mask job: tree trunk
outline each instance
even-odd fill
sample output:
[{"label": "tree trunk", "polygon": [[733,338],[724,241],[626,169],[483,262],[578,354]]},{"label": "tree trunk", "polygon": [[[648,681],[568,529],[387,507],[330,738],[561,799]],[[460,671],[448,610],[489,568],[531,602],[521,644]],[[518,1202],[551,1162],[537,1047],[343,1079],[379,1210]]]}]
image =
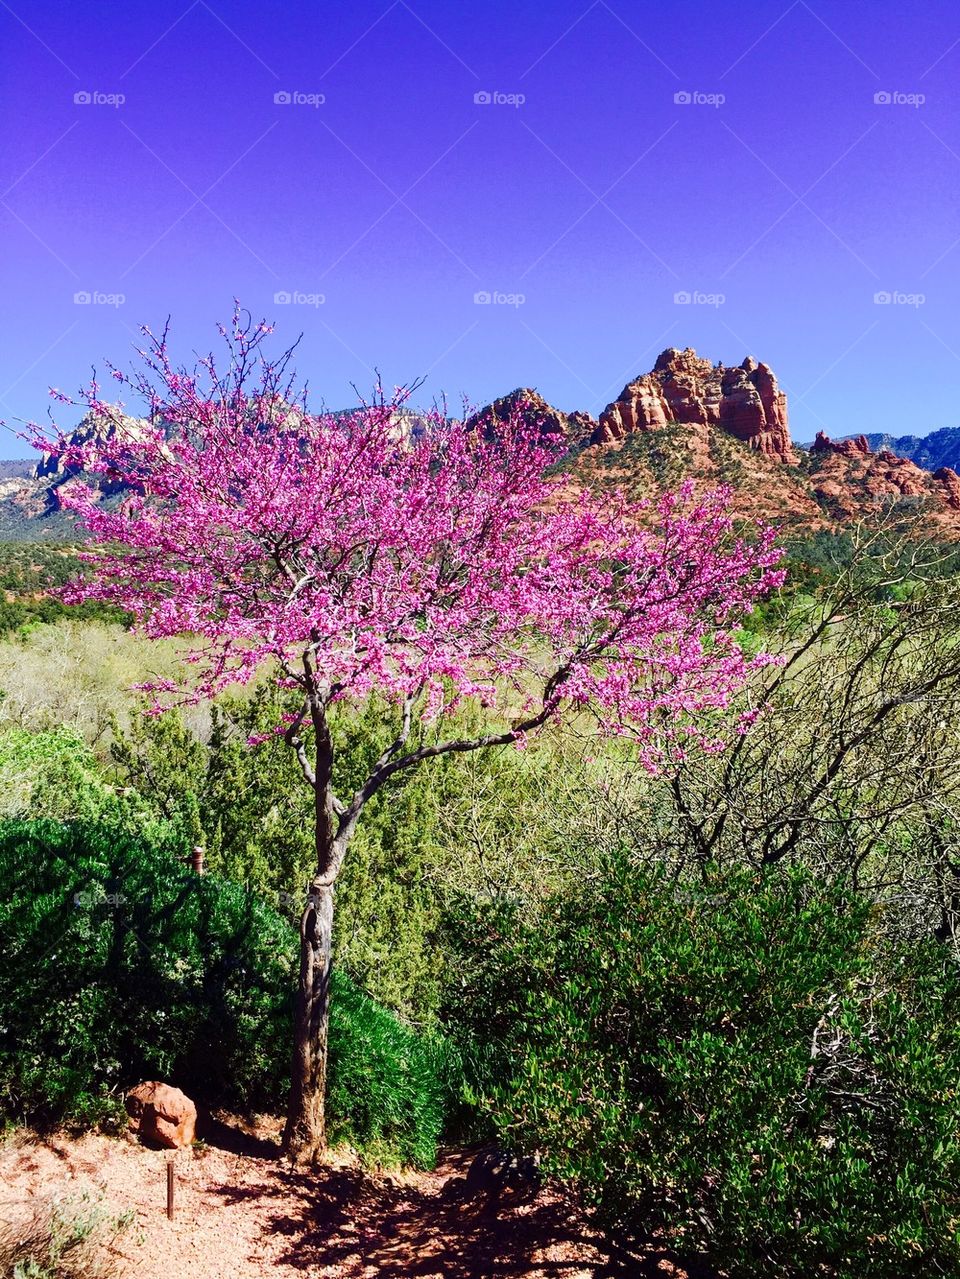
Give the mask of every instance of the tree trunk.
[{"label": "tree trunk", "polygon": [[333,747],[324,701],[320,695],[311,660],[307,655],[304,660],[308,689],[308,705],[315,734],[315,765],[310,781],[314,794],[315,844],[317,867],[300,923],[300,971],[295,1003],[290,1101],[282,1144],[283,1154],[299,1167],[313,1165],[326,1147],[325,1101],[328,1059],[328,1037],[334,905],[334,887],[345,847],[337,843],[332,781]]},{"label": "tree trunk", "polygon": [[282,1147],[284,1155],[299,1166],[308,1166],[314,1163],[326,1146],[325,1100],[328,1052],[328,1036],[334,893],[333,886],[313,883],[301,921],[300,940],[300,969],[295,1008],[290,1100]]}]

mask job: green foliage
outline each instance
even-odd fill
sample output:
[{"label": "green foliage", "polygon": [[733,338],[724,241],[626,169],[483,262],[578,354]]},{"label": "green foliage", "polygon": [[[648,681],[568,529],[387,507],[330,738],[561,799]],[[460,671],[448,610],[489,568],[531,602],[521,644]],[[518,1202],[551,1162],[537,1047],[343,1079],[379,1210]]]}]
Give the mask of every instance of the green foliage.
[{"label": "green foliage", "polygon": [[[287,704],[274,688],[264,685],[247,698],[225,698],[213,708],[212,730],[206,744],[197,739],[174,712],[159,718],[141,717],[111,747],[119,784],[133,786],[156,814],[175,824],[188,842],[204,844],[210,868],[245,885],[291,920],[298,918],[315,861],[312,822],[312,798],[290,748],[271,731],[280,723]],[[429,1021],[438,999],[437,969],[440,962],[430,942],[438,907],[426,874],[436,847],[439,798],[424,783],[393,787],[388,802],[369,805],[337,890],[336,957],[379,1002],[420,1021]],[[382,708],[372,708],[344,724],[344,745],[338,761],[338,784],[343,791],[358,784],[364,761],[382,751],[390,725]],[[248,742],[266,736],[255,746]]]},{"label": "green foliage", "polygon": [[381,1164],[412,1164],[424,1168],[433,1167],[446,1115],[456,1095],[457,1063],[447,1043],[436,1034],[417,1034],[386,1009],[376,1003],[344,974],[335,972],[332,991],[330,1042],[331,1063],[328,1084],[329,1137],[335,1142],[346,1141],[361,1150],[370,1162]]},{"label": "green foliage", "polygon": [[[293,915],[299,915],[301,900],[313,863],[311,799],[290,748],[271,732],[280,723],[287,704],[272,686],[262,684],[249,696],[225,697],[212,707],[210,731],[203,741],[174,710],[159,717],[140,712],[125,733],[115,721],[111,753],[117,784],[133,788],[158,816],[173,823],[190,843],[203,843],[210,867]],[[250,745],[251,737],[267,737],[259,745]]]},{"label": "green foliage", "polygon": [[702,1252],[737,1276],[808,1276],[819,1272],[850,1279],[891,1279],[960,1272],[960,1203],[958,975],[933,943],[890,953],[868,905],[817,889],[799,876],[761,879],[738,874],[685,889],[620,864],[578,898],[558,898],[534,928],[504,913],[471,913],[464,931],[465,953],[449,995],[451,1012],[467,1042],[477,1084],[506,1140],[541,1152],[549,1169],[579,1181],[606,1221],[615,1228],[646,1232],[662,1228],[682,1247]]},{"label": "green foliage", "polygon": [[81,621],[90,620],[127,624],[130,618],[120,610],[92,601],[74,605],[64,604],[56,594],[68,581],[84,572],[84,567],[77,558],[77,547],[64,544],[32,544],[0,542],[0,636],[20,631],[36,623],[52,623],[68,617]]},{"label": "green foliage", "polygon": [[[560,768],[551,742],[521,753],[511,747],[474,755],[443,757],[392,781],[365,809],[337,887],[336,956],[373,998],[419,1025],[435,1021],[445,957],[438,936],[448,895],[459,890],[483,894],[536,890],[539,878],[550,880],[565,854],[563,832],[551,829],[550,800],[556,809],[569,788],[576,789],[576,766]],[[135,718],[128,732],[118,732],[111,749],[118,789],[133,788],[148,810],[179,828],[186,842],[204,844],[210,868],[245,885],[292,920],[298,917],[314,863],[311,795],[290,748],[273,731],[290,704],[274,687],[263,685],[248,696],[223,699],[214,706],[210,736],[202,742],[175,713]],[[338,709],[335,790],[349,796],[397,730],[393,709],[373,700],[361,710]],[[444,731],[475,731],[465,709]]]},{"label": "green foliage", "polygon": [[67,824],[39,821],[0,824],[0,1110],[10,1115],[88,1120],[100,1117],[105,1098],[147,1077],[169,1078],[196,1094],[244,1105],[278,1103],[283,1097],[288,1054],[290,967],[294,938],[282,920],[239,887],[213,876],[198,878],[183,867],[183,844],[160,826],[137,835],[118,826]]},{"label": "green foliage", "polygon": [[602,486],[609,485],[611,472],[615,473],[624,486],[639,497],[648,497],[647,483],[642,471],[648,470],[659,489],[676,488],[690,473],[693,461],[690,430],[687,426],[673,422],[657,429],[631,432],[626,435],[617,450],[602,450],[580,456],[578,469],[588,482]]},{"label": "green foliage", "polygon": [[94,754],[74,729],[63,726],[47,731],[31,733],[19,728],[10,728],[0,734],[0,817],[97,817],[114,804],[114,797],[104,783]]},{"label": "green foliage", "polygon": [[[295,933],[278,913],[241,887],[214,875],[198,877],[183,866],[187,847],[174,827],[160,822],[136,834],[119,824],[0,822],[0,1114],[35,1120],[100,1121],[119,1114],[122,1092],[145,1077],[170,1080],[196,1098],[219,1104],[282,1109],[288,1084]],[[452,1057],[437,1036],[419,1035],[369,997],[343,972],[337,972],[332,1006],[329,1123],[334,1139],[350,1141],[373,1162],[431,1165],[456,1075]]]}]

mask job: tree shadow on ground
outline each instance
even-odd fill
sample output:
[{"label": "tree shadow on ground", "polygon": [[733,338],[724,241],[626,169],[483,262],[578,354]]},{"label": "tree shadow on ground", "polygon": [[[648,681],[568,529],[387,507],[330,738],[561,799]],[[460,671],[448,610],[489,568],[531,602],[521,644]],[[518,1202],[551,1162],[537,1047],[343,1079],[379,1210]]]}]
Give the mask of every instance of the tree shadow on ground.
[{"label": "tree shadow on ground", "polygon": [[387,1178],[375,1180],[356,1168],[326,1168],[308,1176],[276,1167],[273,1176],[257,1187],[219,1187],[225,1203],[236,1204],[251,1196],[275,1197],[275,1211],[268,1214],[268,1229],[287,1240],[278,1260],[305,1273],[335,1274],[346,1279],[617,1279],[664,1279],[669,1276],[708,1279],[707,1272],[683,1266],[667,1251],[653,1248],[639,1254],[618,1249],[591,1227],[570,1201],[547,1189],[526,1204],[465,1199],[461,1187],[471,1155],[460,1152],[449,1156],[435,1174],[427,1174],[410,1184]]},{"label": "tree shadow on ground", "polygon": [[258,1133],[246,1131],[237,1121],[227,1122],[216,1113],[201,1108],[198,1112],[196,1137],[209,1147],[235,1155],[264,1160],[276,1160],[280,1156],[279,1140]]}]

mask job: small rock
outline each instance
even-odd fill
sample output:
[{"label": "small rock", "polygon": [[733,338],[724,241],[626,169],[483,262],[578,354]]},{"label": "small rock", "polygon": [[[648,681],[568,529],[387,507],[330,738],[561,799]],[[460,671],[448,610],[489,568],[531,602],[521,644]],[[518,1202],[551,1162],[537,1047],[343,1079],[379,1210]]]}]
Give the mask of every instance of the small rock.
[{"label": "small rock", "polygon": [[471,1198],[484,1193],[493,1198],[499,1198],[506,1193],[520,1200],[534,1197],[540,1189],[539,1159],[535,1156],[518,1154],[497,1148],[483,1150],[475,1159],[468,1170],[464,1188],[465,1197]]}]

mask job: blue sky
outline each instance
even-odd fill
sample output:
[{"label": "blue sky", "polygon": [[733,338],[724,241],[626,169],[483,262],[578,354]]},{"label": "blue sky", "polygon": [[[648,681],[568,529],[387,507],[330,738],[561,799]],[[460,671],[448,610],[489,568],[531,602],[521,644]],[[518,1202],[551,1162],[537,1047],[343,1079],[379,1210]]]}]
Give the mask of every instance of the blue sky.
[{"label": "blue sky", "polygon": [[[424,394],[480,404],[519,385],[532,385],[559,407],[597,412],[668,345],[691,345],[708,358],[736,364],[748,353],[771,364],[788,392],[794,437],[857,431],[924,432],[960,423],[960,12],[954,4],[755,3],[464,3],[412,0],[326,4],[135,0],[111,12],[42,0],[0,0],[0,236],[0,417],[43,418],[51,385],[73,391],[104,358],[128,361],[138,325],[172,317],[175,349],[185,356],[210,344],[234,297],[278,324],[278,343],[304,333],[299,368],[328,405],[343,406],[380,371],[389,385],[426,376]],[[23,455],[25,447],[9,432],[0,441],[4,456]]]}]

